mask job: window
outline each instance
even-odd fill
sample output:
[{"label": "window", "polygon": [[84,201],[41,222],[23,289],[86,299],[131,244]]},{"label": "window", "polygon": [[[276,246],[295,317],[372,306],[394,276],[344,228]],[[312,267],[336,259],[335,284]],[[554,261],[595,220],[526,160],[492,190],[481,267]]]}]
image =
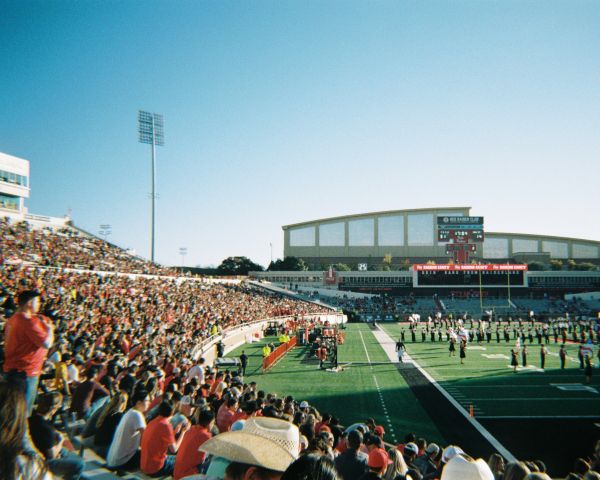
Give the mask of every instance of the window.
[{"label": "window", "polygon": [[512,239],[512,247],[513,253],[527,253],[538,252],[538,240],[520,239]]},{"label": "window", "polygon": [[383,246],[404,246],[404,216],[386,216],[384,217],[379,217],[378,222],[378,245]]},{"label": "window", "polygon": [[345,246],[345,236],[344,223],[340,222],[339,223],[323,224],[319,226],[319,246]]},{"label": "window", "polygon": [[312,227],[308,227],[293,229],[290,230],[290,246],[315,246],[315,226],[310,226]]},{"label": "window", "polygon": [[408,246],[432,246],[434,237],[433,218],[433,214],[414,214],[408,216]]},{"label": "window", "polygon": [[552,258],[558,258],[563,259],[568,258],[568,247],[567,243],[563,242],[547,241],[542,241],[542,251],[550,254]]},{"label": "window", "polygon": [[349,228],[349,246],[374,246],[374,219],[368,219],[352,220],[348,222]]},{"label": "window", "polygon": [[598,258],[598,247],[594,245],[577,244],[573,244],[573,258],[593,259]]},{"label": "window", "polygon": [[504,259],[508,258],[508,238],[489,238],[489,237],[484,240],[483,247],[483,257],[491,259]]},{"label": "window", "polygon": [[19,203],[19,198],[0,194],[0,208],[14,210],[19,210],[20,202]]},{"label": "window", "polygon": [[26,187],[28,182],[27,181],[27,177],[10,172],[0,170],[0,181],[24,186]]}]

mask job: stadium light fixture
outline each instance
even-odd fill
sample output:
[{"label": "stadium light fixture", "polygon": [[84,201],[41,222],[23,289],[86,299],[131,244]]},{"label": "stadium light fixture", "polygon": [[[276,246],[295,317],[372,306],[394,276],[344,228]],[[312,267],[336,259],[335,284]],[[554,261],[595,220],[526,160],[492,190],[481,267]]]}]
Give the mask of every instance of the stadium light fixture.
[{"label": "stadium light fixture", "polygon": [[104,237],[104,241],[106,242],[107,241],[107,237],[112,233],[111,226],[110,224],[103,224],[98,227],[100,227],[99,234]]},{"label": "stadium light fixture", "polygon": [[155,262],[155,255],[156,211],[155,207],[157,195],[156,192],[156,155],[155,146],[164,146],[164,124],[163,115],[140,110],[138,113],[138,124],[139,142],[152,145],[151,152],[152,183],[151,202],[151,261]]},{"label": "stadium light fixture", "polygon": [[187,247],[180,247],[179,250],[179,254],[181,255],[182,259],[182,268],[184,265],[184,258],[186,254],[187,256],[187,251],[188,251]]}]

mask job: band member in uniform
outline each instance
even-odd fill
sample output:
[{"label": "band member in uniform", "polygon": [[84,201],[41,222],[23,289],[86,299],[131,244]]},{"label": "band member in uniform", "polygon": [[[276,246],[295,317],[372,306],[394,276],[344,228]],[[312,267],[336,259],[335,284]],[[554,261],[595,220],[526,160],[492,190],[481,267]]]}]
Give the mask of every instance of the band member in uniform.
[{"label": "band member in uniform", "polygon": [[561,365],[561,369],[564,369],[565,367],[566,354],[565,349],[565,344],[563,343],[560,348],[559,352],[559,356]]},{"label": "band member in uniform", "polygon": [[460,347],[460,353],[459,355],[461,360],[461,364],[463,364],[466,357],[466,342],[465,340],[461,340]]},{"label": "band member in uniform", "polygon": [[545,359],[546,361],[547,350],[545,346],[543,345],[542,344],[540,350],[540,354],[541,368],[544,369],[545,367]]},{"label": "band member in uniform", "polygon": [[527,366],[527,348],[525,344],[523,344],[522,351],[521,350],[522,360],[522,366],[525,367]]},{"label": "band member in uniform", "polygon": [[591,357],[586,355],[585,360],[585,367],[584,372],[586,380],[586,383],[591,383],[592,375],[592,368]]},{"label": "band member in uniform", "polygon": [[455,339],[451,337],[449,343],[449,357],[454,356],[456,348],[455,347]]},{"label": "band member in uniform", "polygon": [[517,357],[517,352],[515,348],[514,348],[512,349],[511,350],[511,366],[513,366],[514,372],[515,374],[517,371],[518,362]]}]

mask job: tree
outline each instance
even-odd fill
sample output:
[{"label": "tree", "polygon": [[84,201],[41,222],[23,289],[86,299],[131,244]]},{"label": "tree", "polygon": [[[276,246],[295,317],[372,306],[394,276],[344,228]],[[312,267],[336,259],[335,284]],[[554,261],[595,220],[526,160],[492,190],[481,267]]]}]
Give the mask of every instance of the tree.
[{"label": "tree", "polygon": [[398,270],[403,271],[405,271],[410,270],[411,266],[411,263],[409,259],[405,259],[403,263],[399,268]]},{"label": "tree", "polygon": [[534,261],[533,261],[529,263],[528,264],[528,270],[531,271],[540,271],[544,270],[544,266],[542,263]]},{"label": "tree", "polygon": [[561,270],[562,270],[563,266],[563,262],[560,260],[551,260],[550,262],[550,266],[551,270],[556,270],[554,271]]},{"label": "tree", "polygon": [[381,271],[391,271],[392,269],[392,257],[391,253],[386,253],[383,258],[382,263],[380,266]]},{"label": "tree", "polygon": [[332,265],[335,271],[351,271],[351,267],[346,264],[342,263],[337,263]]},{"label": "tree", "polygon": [[247,275],[251,271],[264,271],[264,267],[251,261],[251,260],[243,256],[233,256],[225,259],[217,268],[218,275]]},{"label": "tree", "polygon": [[308,271],[308,266],[303,259],[291,256],[287,256],[283,260],[279,259],[275,261],[270,263],[268,267],[268,271]]},{"label": "tree", "polygon": [[596,270],[596,266],[593,263],[589,262],[581,262],[577,264],[576,265],[574,269],[576,270],[583,271],[587,271]]}]

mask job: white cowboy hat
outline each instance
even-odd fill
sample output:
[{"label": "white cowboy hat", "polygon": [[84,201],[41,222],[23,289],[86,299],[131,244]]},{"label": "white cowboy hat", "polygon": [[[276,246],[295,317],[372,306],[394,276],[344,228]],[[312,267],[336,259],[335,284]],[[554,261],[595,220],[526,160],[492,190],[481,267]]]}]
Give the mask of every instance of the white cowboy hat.
[{"label": "white cowboy hat", "polygon": [[225,432],[217,435],[204,443],[199,450],[235,462],[258,466],[275,471],[282,472],[298,457],[300,437],[298,427],[286,421],[268,417],[252,417],[247,419],[242,430]]},{"label": "white cowboy hat", "polygon": [[473,460],[466,459],[464,456],[457,455],[448,462],[442,471],[441,480],[494,480],[494,476],[490,468],[485,461],[481,459]]}]

